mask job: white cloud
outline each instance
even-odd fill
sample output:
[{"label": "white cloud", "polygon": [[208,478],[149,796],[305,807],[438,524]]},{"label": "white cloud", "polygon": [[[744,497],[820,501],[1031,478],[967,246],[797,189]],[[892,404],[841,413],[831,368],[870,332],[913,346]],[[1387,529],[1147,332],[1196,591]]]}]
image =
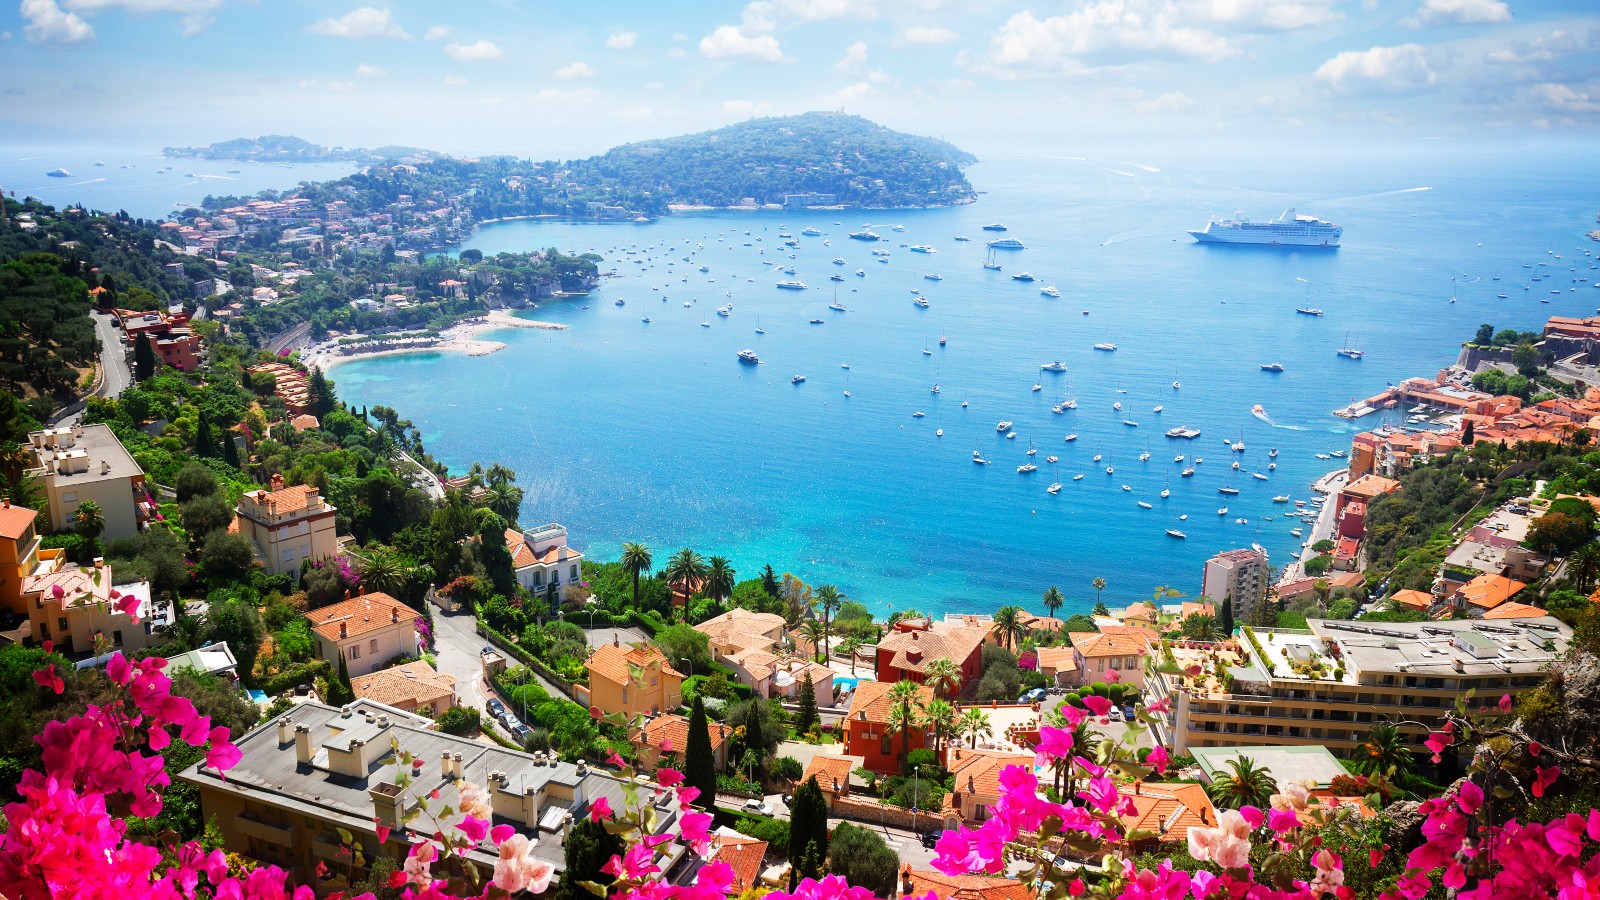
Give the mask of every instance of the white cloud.
[{"label": "white cloud", "polygon": [[882,70],[873,70],[867,73],[867,78],[869,82],[875,85],[881,85],[888,84],[892,79],[888,73]]},{"label": "white cloud", "polygon": [[850,85],[836,92],[838,99],[842,102],[858,100],[873,92],[873,88],[867,81],[861,81]]},{"label": "white cloud", "polygon": [[673,47],[669,49],[668,54],[669,58],[676,59],[680,59],[684,58],[689,54],[685,50],[679,47]]},{"label": "white cloud", "polygon": [[355,71],[357,75],[367,78],[383,78],[387,76],[388,72],[383,67],[364,64],[358,64]]},{"label": "white cloud", "polygon": [[430,26],[423,35],[423,39],[427,41],[436,41],[446,39],[454,34],[454,29],[449,26]]},{"label": "white cloud", "polygon": [[1195,100],[1180,90],[1164,93],[1155,98],[1142,100],[1135,104],[1136,111],[1143,113],[1174,113],[1187,111],[1193,108],[1196,104]]},{"label": "white cloud", "polygon": [[1562,83],[1542,83],[1533,86],[1530,91],[1535,100],[1551,112],[1588,115],[1600,113],[1600,91],[1592,88],[1580,91]]},{"label": "white cloud", "polygon": [[700,41],[699,48],[703,55],[711,59],[741,59],[764,62],[782,62],[786,59],[776,38],[770,35],[747,36],[736,26],[724,25],[719,27]]},{"label": "white cloud", "polygon": [[1331,3],[1294,0],[1186,0],[1175,7],[1179,16],[1244,30],[1286,31],[1322,25],[1344,18]]},{"label": "white cloud", "polygon": [[844,56],[834,65],[834,70],[841,73],[853,71],[865,65],[867,59],[868,47],[866,43],[858,40],[846,48]]},{"label": "white cloud", "polygon": [[359,39],[385,38],[403,40],[410,40],[410,35],[396,23],[388,10],[371,7],[361,7],[341,17],[324,19],[314,23],[307,29],[313,33],[325,36]]},{"label": "white cloud", "polygon": [[643,89],[649,91],[659,91],[664,89],[665,87],[664,83],[659,81],[653,81],[647,83],[642,86]]},{"label": "white cloud", "polygon": [[612,115],[617,121],[630,122],[640,122],[652,120],[655,116],[655,110],[649,107],[624,107],[613,110]]},{"label": "white cloud", "polygon": [[468,84],[468,79],[464,77],[455,75],[447,75],[443,80],[447,86],[458,87],[464,86]]},{"label": "white cloud", "polygon": [[1589,53],[1600,49],[1600,28],[1581,35],[1559,30],[1553,31],[1547,36],[1537,37],[1527,41],[1516,41],[1508,47],[1489,52],[1486,56],[1487,61],[1502,63],[1526,63],[1547,62],[1581,53]]},{"label": "white cloud", "polygon": [[959,36],[955,31],[946,28],[925,26],[912,26],[901,31],[897,39],[903,44],[940,44],[956,40]]},{"label": "white cloud", "polygon": [[460,62],[468,62],[491,61],[500,59],[502,55],[500,48],[495,44],[485,39],[481,39],[468,45],[460,42],[453,42],[444,48],[445,54],[453,60]]},{"label": "white cloud", "polygon": [[1374,47],[1366,51],[1345,51],[1328,60],[1314,73],[1314,77],[1332,91],[1345,93],[1405,94],[1428,90],[1436,87],[1438,79],[1430,64],[1426,49],[1416,43],[1390,47]]},{"label": "white cloud", "polygon": [[117,10],[137,14],[167,13],[180,15],[181,34],[187,37],[201,32],[217,21],[212,13],[222,6],[224,0],[64,0],[63,7],[67,10],[91,15],[109,10]]},{"label": "white cloud", "polygon": [[638,36],[637,32],[621,32],[612,34],[606,39],[606,44],[608,48],[616,50],[626,50],[631,49],[635,46]]},{"label": "white cloud", "polygon": [[598,92],[591,88],[582,88],[570,90],[555,88],[545,88],[535,93],[535,99],[539,101],[570,102],[591,100],[598,96]]},{"label": "white cloud", "polygon": [[759,33],[776,29],[779,18],[805,22],[829,21],[849,17],[867,19],[876,19],[877,15],[874,4],[852,0],[756,0],[746,6],[742,15],[742,21],[745,28]]},{"label": "white cloud", "polygon": [[1238,52],[1227,39],[1207,30],[1184,25],[1170,15],[1170,7],[1133,0],[1093,0],[1073,12],[1040,20],[1027,10],[1012,16],[993,38],[994,59],[999,65],[1043,69],[1072,69],[1079,63],[1072,58],[1106,53],[1124,62],[1130,53],[1180,56],[1215,62],[1233,56]]},{"label": "white cloud", "polygon": [[1513,19],[1506,3],[1499,0],[1423,0],[1422,4],[1412,16],[1404,20],[1404,24],[1414,27],[1448,24],[1487,24],[1508,22]]},{"label": "white cloud", "polygon": [[723,112],[731,115],[747,117],[767,112],[771,105],[764,101],[754,101],[741,99],[724,101],[722,105]]},{"label": "white cloud", "polygon": [[55,46],[70,46],[91,42],[95,37],[94,29],[83,19],[74,13],[65,11],[53,0],[22,0],[19,11],[26,23],[23,30],[27,40],[34,43]]},{"label": "white cloud", "polygon": [[587,63],[576,61],[555,71],[555,77],[562,80],[574,80],[591,78],[595,74],[593,69]]}]

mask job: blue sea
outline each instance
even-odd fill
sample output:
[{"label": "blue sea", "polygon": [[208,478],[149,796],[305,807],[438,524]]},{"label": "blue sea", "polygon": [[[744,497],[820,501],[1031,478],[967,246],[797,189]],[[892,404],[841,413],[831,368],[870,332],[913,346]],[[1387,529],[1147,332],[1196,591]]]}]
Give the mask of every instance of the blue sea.
[{"label": "blue sea", "polygon": [[[1556,142],[1463,145],[1442,141],[1405,150],[1305,148],[1271,153],[1198,154],[1184,146],[1114,159],[991,155],[967,173],[982,197],[971,206],[921,211],[721,212],[673,216],[644,225],[528,220],[485,226],[467,246],[489,253],[550,247],[601,254],[616,275],[588,298],[545,303],[525,316],[570,325],[567,331],[508,329],[489,335],[509,346],[485,357],[432,353],[346,362],[332,373],[345,401],[394,406],[421,428],[430,451],[457,472],[477,460],[511,465],[525,490],[524,523],[561,522],[592,559],[616,559],[623,541],[644,541],[663,559],[683,546],[730,557],[744,577],[768,563],[814,584],[830,582],[875,610],[986,611],[1015,602],[1035,609],[1046,586],[1060,586],[1075,613],[1095,602],[1091,579],[1104,576],[1111,606],[1149,597],[1159,584],[1197,595],[1204,560],[1217,551],[1260,543],[1281,566],[1299,546],[1273,495],[1309,498],[1308,484],[1341,462],[1316,458],[1384,419],[1342,420],[1330,411],[1406,377],[1438,373],[1481,324],[1537,330],[1549,314],[1592,314],[1600,300],[1591,254],[1599,182],[1590,147]],[[1236,211],[1265,220],[1291,207],[1345,226],[1338,251],[1200,246],[1184,232]],[[995,253],[1003,272],[984,270],[986,224],[999,222],[1028,249]],[[177,196],[139,180],[151,209]],[[869,245],[846,237],[866,224],[886,239]],[[1193,442],[1163,437],[1177,424],[1203,431]],[[1334,355],[1347,342],[1366,351],[1360,362]],[[1079,407],[1058,416],[1050,407],[1072,395]],[[757,351],[761,366],[739,365],[737,352]],[[793,278],[811,286],[797,293],[773,287]],[[175,171],[202,174],[198,162],[174,161]],[[1032,446],[1039,471],[1018,474]],[[1014,440],[996,433],[999,420],[1014,422]],[[1322,318],[1295,314],[1299,305],[1323,308]],[[1222,442],[1244,440],[1247,452],[1234,454]],[[1040,371],[1060,359],[1066,373]]]}]

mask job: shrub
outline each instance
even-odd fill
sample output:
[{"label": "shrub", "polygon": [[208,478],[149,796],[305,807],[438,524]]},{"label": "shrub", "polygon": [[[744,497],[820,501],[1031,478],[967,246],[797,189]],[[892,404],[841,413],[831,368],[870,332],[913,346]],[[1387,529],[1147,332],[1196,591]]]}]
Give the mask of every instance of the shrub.
[{"label": "shrub", "polygon": [[482,719],[479,711],[472,708],[460,706],[453,706],[440,715],[438,722],[441,731],[449,734],[461,736],[474,736],[482,730]]}]

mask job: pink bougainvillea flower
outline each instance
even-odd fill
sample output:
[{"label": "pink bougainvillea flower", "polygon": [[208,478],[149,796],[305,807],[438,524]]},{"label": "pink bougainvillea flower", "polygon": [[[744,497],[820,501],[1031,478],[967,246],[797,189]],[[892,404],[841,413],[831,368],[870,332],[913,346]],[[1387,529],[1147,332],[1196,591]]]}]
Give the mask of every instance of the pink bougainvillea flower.
[{"label": "pink bougainvillea flower", "polygon": [[1505,694],[1498,700],[1498,711],[1501,713],[1508,713],[1512,710],[1513,704],[1512,698],[1509,694]]},{"label": "pink bougainvillea flower", "polygon": [[1107,683],[1116,683],[1121,681],[1121,676],[1118,670],[1113,669],[1107,671],[1104,676]]},{"label": "pink bougainvillea flower", "polygon": [[625,763],[617,753],[613,750],[607,758],[606,763],[617,768],[621,768],[625,767]]},{"label": "pink bougainvillea flower", "polygon": [[670,768],[662,768],[657,770],[656,775],[658,784],[665,788],[669,788],[683,781],[684,776],[680,771]]},{"label": "pink bougainvillea flower", "polygon": [[1107,716],[1112,705],[1110,699],[1096,695],[1090,695],[1082,698],[1084,704],[1091,712],[1095,717],[1103,717]]},{"label": "pink bougainvillea flower", "polygon": [[456,825],[457,829],[475,845],[481,843],[488,834],[490,822],[470,815],[465,817]]},{"label": "pink bougainvillea flower", "polygon": [[710,852],[710,834],[707,829],[712,822],[712,816],[705,813],[694,812],[684,815],[681,820],[680,833],[681,839],[698,855],[704,857]]},{"label": "pink bougainvillea flower", "polygon": [[1432,753],[1432,762],[1437,763],[1441,761],[1441,755],[1446,748],[1455,743],[1454,735],[1447,732],[1434,732],[1425,740],[1425,744]]},{"label": "pink bougainvillea flower", "polygon": [[603,796],[598,798],[591,804],[590,815],[591,820],[598,822],[613,815],[613,811],[607,798]]},{"label": "pink bougainvillea flower", "polygon": [[507,824],[501,824],[493,827],[490,831],[490,840],[497,846],[506,842],[516,831],[515,827]]},{"label": "pink bougainvillea flower", "polygon": [[1249,864],[1251,825],[1238,810],[1225,810],[1218,815],[1218,826],[1213,828],[1190,828],[1188,835],[1189,854],[1198,861],[1210,861],[1225,869],[1241,869]]},{"label": "pink bougainvillea flower", "polygon": [[39,684],[48,688],[58,695],[64,692],[64,681],[56,674],[55,665],[52,664],[43,669],[34,671],[31,676]]},{"label": "pink bougainvillea flower", "polygon": [[1063,759],[1069,755],[1074,745],[1072,734],[1063,729],[1043,725],[1040,730],[1040,742],[1036,748],[1036,762],[1043,764],[1052,760]]},{"label": "pink bougainvillea flower", "polygon": [[535,858],[533,852],[536,842],[521,834],[514,834],[499,845],[492,881],[494,885],[512,894],[522,891],[538,894],[544,892],[552,879],[554,871],[552,864]]},{"label": "pink bougainvillea flower", "polygon": [[1470,780],[1462,781],[1461,786],[1456,795],[1457,803],[1462,812],[1468,815],[1474,814],[1480,807],[1484,798],[1482,788]]},{"label": "pink bougainvillea flower", "polygon": [[661,753],[672,753],[674,750],[674,743],[670,737],[664,737],[661,742]]},{"label": "pink bougainvillea flower", "polygon": [[128,594],[115,601],[116,608],[129,617],[130,621],[134,624],[141,622],[138,613],[141,603],[140,597],[133,594]]},{"label": "pink bougainvillea flower", "polygon": [[1152,767],[1158,774],[1165,774],[1170,761],[1170,757],[1164,746],[1156,745],[1149,754],[1146,759],[1146,763]]},{"label": "pink bougainvillea flower", "polygon": [[1543,797],[1546,789],[1558,779],[1561,773],[1561,769],[1558,765],[1547,768],[1543,767],[1535,767],[1536,778],[1530,788],[1534,797]]}]

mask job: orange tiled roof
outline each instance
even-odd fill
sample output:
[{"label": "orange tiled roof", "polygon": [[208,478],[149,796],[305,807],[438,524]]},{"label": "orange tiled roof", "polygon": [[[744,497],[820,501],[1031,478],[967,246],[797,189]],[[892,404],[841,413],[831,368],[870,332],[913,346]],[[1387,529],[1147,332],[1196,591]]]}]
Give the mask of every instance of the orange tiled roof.
[{"label": "orange tiled roof", "polygon": [[1041,669],[1051,669],[1058,672],[1065,671],[1076,671],[1076,665],[1072,647],[1043,647],[1036,650]]},{"label": "orange tiled roof", "polygon": [[1002,770],[1011,765],[1018,765],[1031,768],[1035,760],[1034,755],[1004,751],[951,748],[949,773],[954,778],[955,793],[969,793],[982,797],[999,797],[999,777]]},{"label": "orange tiled roof", "polygon": [[[858,685],[854,695],[848,716],[850,721],[861,721],[879,724],[886,723],[892,702],[887,695],[894,685],[890,682],[870,681],[862,681]],[[926,704],[934,699],[933,690],[924,685],[918,685],[918,696],[914,704]]]},{"label": "orange tiled roof", "polygon": [[1369,474],[1363,476],[1345,487],[1341,493],[1354,497],[1365,497],[1369,500],[1398,490],[1400,486],[1398,481],[1374,474]]},{"label": "orange tiled roof", "polygon": [[24,595],[41,595],[47,598],[56,597],[55,589],[59,588],[62,609],[70,609],[81,604],[108,603],[112,584],[110,568],[106,567],[98,581],[94,577],[94,569],[74,566],[50,572],[24,577],[21,588]]},{"label": "orange tiled roof", "polygon": [[[683,753],[687,750],[689,726],[689,719],[683,716],[674,714],[664,714],[651,719],[644,727],[641,734],[642,741],[667,753]],[[724,743],[734,730],[721,723],[708,721],[708,733],[713,751]]]},{"label": "orange tiled roof", "polygon": [[800,783],[803,784],[812,777],[816,777],[818,786],[827,791],[832,791],[834,783],[838,785],[841,792],[847,794],[849,790],[849,777],[855,767],[851,758],[818,754],[812,757],[801,776]]},{"label": "orange tiled roof", "polygon": [[1391,598],[1397,603],[1409,608],[1419,611],[1425,611],[1433,605],[1436,599],[1430,594],[1423,591],[1411,589],[1405,589],[1396,592]]},{"label": "orange tiled roof", "polygon": [[[400,601],[383,592],[373,592],[304,613],[314,631],[325,638],[336,643],[342,639],[355,638],[370,632],[392,627],[397,620],[411,628],[417,617],[417,613]],[[340,624],[346,627],[345,638],[340,637]]]},{"label": "orange tiled roof", "polygon": [[616,684],[625,685],[631,682],[629,666],[649,667],[658,664],[663,672],[682,679],[683,675],[667,664],[666,659],[659,649],[648,645],[622,647],[616,644],[602,644],[591,653],[585,664],[591,675],[598,675]]},{"label": "orange tiled roof", "polygon": [[[1104,630],[1100,633],[1082,632],[1075,632],[1070,635],[1073,647],[1086,658],[1139,655],[1147,652],[1149,640],[1141,634],[1128,632],[1142,632],[1147,634],[1144,629],[1130,628],[1125,631],[1112,632]],[[1105,626],[1105,629],[1118,628],[1125,628],[1125,626]]]},{"label": "orange tiled roof", "polygon": [[1484,574],[1474,578],[1461,587],[1458,592],[1468,604],[1487,610],[1493,609],[1506,601],[1525,587],[1524,583],[1504,576],[1492,574]]},{"label": "orange tiled roof", "polygon": [[1489,619],[1532,618],[1546,616],[1546,611],[1535,606],[1516,602],[1507,602],[1485,612],[1483,618]]},{"label": "orange tiled roof", "polygon": [[20,538],[32,523],[38,514],[36,510],[24,506],[7,503],[4,507],[0,507],[0,537],[14,541]]},{"label": "orange tiled roof", "polygon": [[352,688],[356,697],[402,708],[430,705],[438,699],[455,696],[456,676],[437,672],[423,660],[388,668],[351,679]]},{"label": "orange tiled roof", "polygon": [[903,671],[922,673],[933,659],[948,658],[961,665],[982,646],[988,633],[984,630],[933,623],[928,630],[893,631],[878,642],[878,648],[892,651],[891,667]]},{"label": "orange tiled roof", "polygon": [[948,876],[936,871],[915,870],[907,868],[912,887],[904,896],[924,896],[931,890],[939,900],[1028,900],[1033,893],[1023,882],[1012,879],[973,875]]},{"label": "orange tiled roof", "polygon": [[247,495],[261,505],[278,514],[285,514],[303,510],[307,507],[307,496],[318,492],[317,488],[305,485],[297,485],[273,491],[258,490]]},{"label": "orange tiled roof", "polygon": [[737,892],[756,886],[768,843],[739,835],[720,834],[715,838],[717,846],[710,860],[725,862],[733,869],[735,886]]},{"label": "orange tiled roof", "polygon": [[1161,784],[1139,783],[1137,793],[1130,795],[1136,812],[1121,818],[1125,829],[1130,831],[1136,829],[1157,835],[1162,842],[1185,843],[1190,827],[1216,826],[1217,813],[1203,786],[1198,784]]},{"label": "orange tiled roof", "polygon": [[[508,552],[512,557],[513,568],[518,569],[533,565],[549,565],[558,562],[576,562],[582,559],[582,553],[569,547],[555,546],[547,547],[543,553],[535,553],[529,546],[522,532],[507,528],[505,534]],[[561,549],[566,549],[567,557],[564,561],[558,557]]]}]

